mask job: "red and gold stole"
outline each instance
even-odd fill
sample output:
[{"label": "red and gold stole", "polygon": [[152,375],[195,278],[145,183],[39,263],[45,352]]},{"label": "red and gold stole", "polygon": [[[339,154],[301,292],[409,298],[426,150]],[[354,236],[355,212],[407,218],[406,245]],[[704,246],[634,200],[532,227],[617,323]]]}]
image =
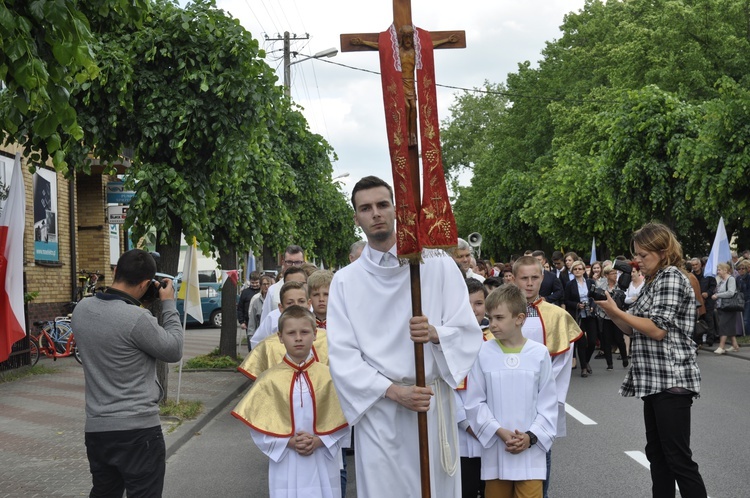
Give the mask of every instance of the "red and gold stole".
[{"label": "red and gold stole", "polygon": [[380,33],[378,42],[381,66],[381,73],[389,148],[393,174],[397,227],[398,256],[412,260],[420,260],[422,248],[449,248],[457,245],[457,231],[447,192],[442,162],[435,85],[433,44],[429,32],[418,28],[414,29],[414,42],[420,140],[422,148],[423,184],[420,211],[416,209],[419,199],[415,199],[412,189],[412,176],[408,166],[408,117],[406,109],[400,58],[398,37],[395,26],[391,25],[388,31]]}]

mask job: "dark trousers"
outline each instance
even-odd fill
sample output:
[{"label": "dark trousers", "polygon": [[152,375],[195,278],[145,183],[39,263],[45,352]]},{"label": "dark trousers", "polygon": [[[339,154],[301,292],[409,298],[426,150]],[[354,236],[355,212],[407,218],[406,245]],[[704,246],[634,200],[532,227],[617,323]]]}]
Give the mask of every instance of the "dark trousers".
[{"label": "dark trousers", "polygon": [[140,497],[144,498],[161,497],[164,483],[165,469],[165,443],[160,426],[143,429],[85,433],[85,442],[93,483],[90,498],[121,498],[126,490],[128,498]]},{"label": "dark trousers", "polygon": [[707,338],[707,342],[713,344],[714,340],[718,338],[715,309],[714,310],[713,304],[710,308],[708,305],[705,317],[706,322],[708,326]]},{"label": "dark trousers", "polygon": [[596,343],[599,336],[599,326],[597,317],[592,316],[579,319],[580,327],[586,335],[576,343],[576,349],[578,353],[580,361],[588,367],[590,359],[591,359],[596,348]]},{"label": "dark trousers", "polygon": [[692,396],[687,394],[673,394],[666,391],[644,397],[644,417],[647,442],[645,452],[649,461],[652,480],[652,497],[658,498],[675,496],[675,480],[679,487],[682,498],[706,498],[707,492],[697,464],[692,460],[692,453],[690,448]]},{"label": "dark trousers", "polygon": [[608,366],[613,366],[612,351],[612,344],[616,344],[620,352],[622,359],[624,365],[627,360],[627,351],[624,340],[624,336],[621,330],[610,320],[605,319],[601,320],[602,332],[600,337],[602,349],[604,352],[605,359]]},{"label": "dark trousers", "polygon": [[477,498],[477,496],[484,497],[484,483],[481,479],[481,459],[478,457],[473,458],[465,457],[461,457],[461,474],[462,498]]}]

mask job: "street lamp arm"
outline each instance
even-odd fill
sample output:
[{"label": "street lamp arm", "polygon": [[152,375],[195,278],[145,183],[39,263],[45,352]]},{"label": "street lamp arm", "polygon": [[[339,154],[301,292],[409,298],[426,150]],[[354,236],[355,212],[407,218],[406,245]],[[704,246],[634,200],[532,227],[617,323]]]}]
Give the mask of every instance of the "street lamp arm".
[{"label": "street lamp arm", "polygon": [[338,53],[338,49],[334,48],[331,48],[324,50],[310,56],[307,56],[303,58],[289,63],[289,66],[311,59],[316,59],[324,57],[335,57]]}]

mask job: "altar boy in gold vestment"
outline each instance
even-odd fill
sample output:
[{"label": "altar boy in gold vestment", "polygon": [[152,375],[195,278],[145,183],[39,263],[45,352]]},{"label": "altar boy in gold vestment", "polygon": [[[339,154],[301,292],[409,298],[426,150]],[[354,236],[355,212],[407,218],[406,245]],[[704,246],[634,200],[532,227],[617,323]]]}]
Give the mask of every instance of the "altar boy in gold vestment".
[{"label": "altar boy in gold vestment", "polygon": [[260,450],[269,457],[269,497],[337,498],[341,496],[340,471],[342,463],[341,443],[346,441],[349,431],[327,366],[315,360],[311,352],[317,329],[315,319],[310,311],[300,306],[290,306],[280,316],[278,337],[286,350],[283,360],[260,375],[248,393],[231,413],[251,428],[253,440]]}]

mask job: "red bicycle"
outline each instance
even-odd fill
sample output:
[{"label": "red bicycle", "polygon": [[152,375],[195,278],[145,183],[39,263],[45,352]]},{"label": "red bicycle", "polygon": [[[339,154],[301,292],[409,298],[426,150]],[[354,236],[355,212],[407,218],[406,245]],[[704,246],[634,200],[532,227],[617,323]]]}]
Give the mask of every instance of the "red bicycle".
[{"label": "red bicycle", "polygon": [[76,343],[69,317],[57,317],[51,321],[40,321],[33,323],[40,328],[39,334],[29,336],[31,359],[31,366],[35,365],[38,361],[41,355],[52,358],[56,361],[59,358],[74,356],[78,363],[83,364]]}]

